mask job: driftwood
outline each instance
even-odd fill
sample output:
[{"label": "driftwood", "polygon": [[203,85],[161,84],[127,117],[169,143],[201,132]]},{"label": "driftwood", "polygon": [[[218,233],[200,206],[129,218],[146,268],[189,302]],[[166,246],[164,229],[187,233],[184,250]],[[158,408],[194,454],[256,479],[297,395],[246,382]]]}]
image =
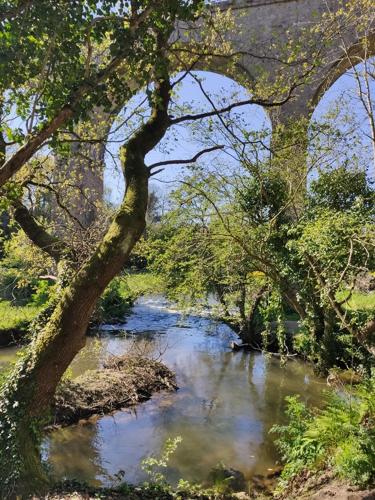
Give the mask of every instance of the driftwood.
[{"label": "driftwood", "polygon": [[292,358],[292,359],[298,356],[298,354],[297,353],[293,354],[283,354],[275,352],[264,351],[260,348],[255,347],[248,343],[245,343],[239,344],[233,341],[232,341],[230,345],[231,349],[234,351],[244,350],[248,350],[262,352],[266,352],[266,354],[271,355],[275,357],[281,357]]},{"label": "driftwood", "polygon": [[237,350],[247,349],[251,350],[253,349],[251,345],[247,343],[245,343],[239,344],[233,341],[232,341],[230,345],[230,346],[233,351],[239,351]]}]

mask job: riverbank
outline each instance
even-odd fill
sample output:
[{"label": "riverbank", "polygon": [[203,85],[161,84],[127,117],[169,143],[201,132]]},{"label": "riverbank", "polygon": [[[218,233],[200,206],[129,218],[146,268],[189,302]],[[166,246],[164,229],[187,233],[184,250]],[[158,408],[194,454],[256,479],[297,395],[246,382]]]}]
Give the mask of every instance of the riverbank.
[{"label": "riverbank", "polygon": [[41,309],[40,307],[31,305],[23,306],[14,306],[8,301],[0,301],[0,347],[5,347],[22,343],[27,334],[28,328],[31,322],[36,316]]},{"label": "riverbank", "polygon": [[62,382],[55,397],[52,426],[64,426],[73,424],[84,420],[96,418],[119,409],[130,407],[147,400],[156,392],[164,390],[175,391],[177,387],[174,373],[161,363],[144,357],[138,356],[123,355],[110,357],[102,369],[88,371],[74,380],[66,380]]},{"label": "riverbank", "polygon": [[94,500],[98,498],[105,500],[234,500],[262,500],[273,498],[277,500],[359,500],[375,500],[375,489],[361,489],[338,479],[329,470],[317,475],[309,474],[302,476],[281,495],[273,496],[271,492],[258,492],[254,490],[249,494],[244,492],[232,493],[227,492],[221,493],[214,489],[204,489],[198,486],[188,486],[175,490],[168,485],[160,486],[149,484],[136,486],[125,483],[118,487],[110,489],[102,488],[92,488],[72,483],[64,483],[54,489],[48,494],[42,497],[33,497],[33,500]]},{"label": "riverbank", "polygon": [[103,500],[242,500],[251,499],[244,493],[221,493],[212,489],[203,489],[198,486],[186,486],[177,490],[173,490],[169,485],[159,485],[145,484],[136,486],[125,483],[117,488],[110,489],[85,487],[81,485],[72,483],[63,483],[48,494],[41,497],[32,496],[32,500],[95,500],[99,498]]},{"label": "riverbank", "polygon": [[[112,283],[105,292],[101,301],[98,306],[99,309],[94,316],[90,329],[96,329],[99,323],[105,322],[109,323],[123,320],[125,314],[129,313],[135,302],[141,296],[153,293],[163,293],[164,287],[161,277],[149,272],[140,272],[130,273],[130,272],[114,279]],[[0,348],[25,344],[29,341],[28,336],[29,325],[45,306],[31,303],[23,306],[15,306],[8,300],[0,300]]]},{"label": "riverbank", "polygon": [[331,499],[344,500],[375,500],[375,488],[362,489],[336,477],[332,470],[328,469],[322,472],[314,473],[307,471],[300,474],[290,482],[289,486],[279,495],[273,497],[278,500],[288,500],[292,499],[301,500],[327,500]]}]

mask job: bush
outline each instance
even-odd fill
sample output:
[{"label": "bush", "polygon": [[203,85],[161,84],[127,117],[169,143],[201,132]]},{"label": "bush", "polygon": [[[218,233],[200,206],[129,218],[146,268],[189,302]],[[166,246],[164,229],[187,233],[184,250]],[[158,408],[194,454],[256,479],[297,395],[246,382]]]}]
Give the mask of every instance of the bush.
[{"label": "bush", "polygon": [[296,397],[287,397],[287,412],[289,423],[284,426],[275,426],[270,430],[280,436],[276,443],[281,453],[285,465],[278,488],[283,489],[292,478],[303,471],[308,470],[318,471],[330,466],[338,476],[360,486],[371,485],[375,480],[375,377],[373,376],[355,389],[351,388],[343,393],[328,393],[326,403],[322,409],[313,408],[309,409]]},{"label": "bush", "polygon": [[99,302],[98,311],[99,321],[106,322],[117,321],[122,320],[133,304],[135,299],[135,297],[123,278],[117,277],[110,283],[104,292]]},{"label": "bush", "polygon": [[52,285],[46,280],[39,280],[36,284],[34,293],[31,296],[32,304],[38,306],[42,306],[46,304],[49,300],[52,295],[54,289]]},{"label": "bush", "polygon": [[94,323],[120,321],[127,314],[137,298],[143,295],[155,293],[161,293],[163,290],[163,284],[162,279],[153,273],[146,272],[125,274],[113,279],[104,292],[99,302],[94,320]]},{"label": "bush", "polygon": [[19,270],[14,268],[7,268],[0,266],[0,300],[11,301],[14,305],[21,306],[26,304],[31,298],[33,291],[33,286],[29,281],[25,281],[21,276]]}]

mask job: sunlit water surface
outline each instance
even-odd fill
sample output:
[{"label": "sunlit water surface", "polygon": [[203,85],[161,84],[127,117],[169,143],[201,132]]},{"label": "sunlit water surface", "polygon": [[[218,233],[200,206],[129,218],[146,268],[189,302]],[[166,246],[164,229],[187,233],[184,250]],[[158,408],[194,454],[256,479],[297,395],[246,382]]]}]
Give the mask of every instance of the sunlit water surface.
[{"label": "sunlit water surface", "polygon": [[[162,298],[148,297],[138,301],[123,327],[123,331],[104,332],[100,338],[89,337],[86,347],[72,363],[71,375],[76,376],[87,370],[99,367],[110,353],[117,355],[130,351],[156,355],[176,372],[179,389],[176,393],[159,393],[133,410],[119,411],[110,416],[105,416],[93,423],[68,427],[51,432],[45,440],[44,453],[58,477],[83,480],[95,485],[113,485],[119,471],[125,471],[125,480],[136,483],[147,479],[140,466],[141,460],[152,455],[158,455],[167,439],[181,435],[182,441],[172,458],[166,473],[167,479],[173,483],[180,478],[193,481],[205,482],[211,469],[220,462],[242,472],[249,480],[253,474],[266,474],[276,467],[278,457],[269,430],[272,425],[283,422],[284,397],[291,394],[300,394],[304,401],[317,404],[321,401],[324,382],[314,376],[310,367],[299,361],[291,361],[281,368],[278,358],[267,358],[260,353],[232,352],[229,347],[230,341],[234,336],[228,327],[202,316],[184,316],[172,309]],[[11,351],[3,352],[9,359]]]}]

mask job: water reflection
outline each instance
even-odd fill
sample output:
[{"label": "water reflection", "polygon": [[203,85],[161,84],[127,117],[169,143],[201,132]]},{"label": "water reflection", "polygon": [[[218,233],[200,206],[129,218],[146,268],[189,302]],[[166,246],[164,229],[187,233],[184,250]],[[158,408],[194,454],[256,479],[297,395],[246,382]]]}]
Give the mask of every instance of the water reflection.
[{"label": "water reflection", "polygon": [[175,311],[169,311],[166,303],[152,299],[140,301],[123,327],[127,334],[105,336],[99,340],[89,339],[88,345],[71,367],[75,375],[101,364],[108,353],[121,354],[136,344],[137,348],[159,353],[166,364],[176,371],[179,391],[173,394],[166,393],[157,395],[134,411],[124,411],[102,418],[94,424],[74,426],[53,432],[46,440],[46,452],[57,476],[75,478],[95,484],[110,485],[118,471],[124,469],[127,481],[137,482],[146,479],[139,465],[143,458],[160,452],[162,446],[168,437],[182,436],[183,440],[172,459],[167,475],[172,482],[181,477],[194,481],[204,481],[212,467],[221,461],[233,468],[240,470],[248,477],[275,467],[277,456],[269,431],[271,426],[282,421],[285,395],[298,393],[307,401],[319,403],[323,382],[314,377],[309,367],[297,361],[290,362],[282,368],[277,358],[267,359],[262,354],[229,351],[228,346],[232,334],[229,329],[206,318],[194,316],[182,317]]}]

